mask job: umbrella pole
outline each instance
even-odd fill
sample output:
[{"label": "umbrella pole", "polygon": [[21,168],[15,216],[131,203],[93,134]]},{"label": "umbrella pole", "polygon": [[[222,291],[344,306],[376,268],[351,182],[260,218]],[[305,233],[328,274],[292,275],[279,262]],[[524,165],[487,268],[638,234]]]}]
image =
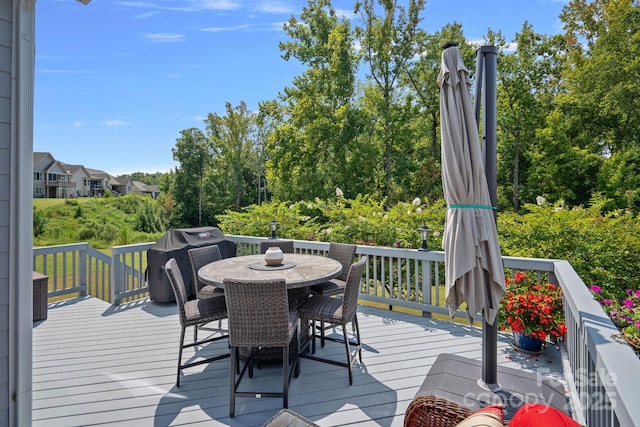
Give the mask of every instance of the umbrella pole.
[{"label": "umbrella pole", "polygon": [[[482,97],[483,107],[483,151],[485,155],[485,171],[490,198],[492,206],[497,206],[497,140],[496,136],[497,124],[496,114],[497,102],[497,91],[496,87],[497,77],[497,48],[493,46],[482,46],[477,52],[476,95],[476,120],[479,116],[479,101]],[[497,385],[497,321],[492,325],[487,324],[483,315],[482,380],[486,385]],[[485,272],[485,283],[487,295],[490,296],[489,275]],[[494,220],[497,214],[494,209]],[[485,92],[483,97],[482,91],[483,87]],[[486,300],[491,301],[491,297]]]}]

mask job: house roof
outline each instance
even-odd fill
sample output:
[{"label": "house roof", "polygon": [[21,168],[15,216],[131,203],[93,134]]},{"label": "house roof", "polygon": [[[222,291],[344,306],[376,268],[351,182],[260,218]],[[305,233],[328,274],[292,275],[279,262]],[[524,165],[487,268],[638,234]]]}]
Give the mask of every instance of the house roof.
[{"label": "house roof", "polygon": [[88,173],[86,169],[83,165],[71,165],[60,162],[66,169],[68,171],[72,174],[74,174],[79,170],[83,169],[88,176]]},{"label": "house roof", "polygon": [[129,178],[123,177],[117,177],[112,180],[116,182],[120,185],[128,185],[131,180]]},{"label": "house roof", "polygon": [[50,156],[53,158],[53,156],[48,152],[34,152],[33,155],[33,164],[35,165],[45,158],[45,157]]},{"label": "house roof", "polygon": [[106,172],[99,170],[85,167],[85,169],[88,173],[92,179],[98,179],[111,178],[111,176]]}]

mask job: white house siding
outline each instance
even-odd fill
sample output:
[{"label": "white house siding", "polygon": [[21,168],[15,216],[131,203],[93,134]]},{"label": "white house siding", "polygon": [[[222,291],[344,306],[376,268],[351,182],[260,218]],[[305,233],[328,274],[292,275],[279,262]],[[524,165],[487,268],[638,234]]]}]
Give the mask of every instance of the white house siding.
[{"label": "white house siding", "polygon": [[[33,184],[33,197],[46,197],[45,187],[46,175],[46,170],[55,160],[50,153],[39,153],[42,155],[36,163],[34,154],[34,164],[33,169],[34,173]],[[38,174],[40,179],[36,179],[36,173]]]},{"label": "white house siding", "polygon": [[49,185],[46,189],[46,197],[51,198],[64,198],[72,196],[75,196],[75,186],[71,186],[71,178],[67,169],[64,164],[56,161],[46,170],[45,182]]},{"label": "white house siding", "polygon": [[10,248],[9,239],[11,149],[11,130],[10,126],[11,102],[11,62],[12,16],[11,2],[2,0],[0,4],[0,425],[9,425],[9,419],[9,303],[9,252]]},{"label": "white house siding", "polygon": [[75,182],[75,192],[74,196],[83,197],[89,196],[90,182],[90,178],[83,166],[80,166],[74,171],[71,177],[71,181]]},{"label": "white house siding", "polygon": [[31,373],[32,345],[31,335],[32,331],[32,224],[33,150],[33,84],[35,53],[33,40],[35,0],[0,0],[0,426],[27,426],[31,425],[32,397]]}]

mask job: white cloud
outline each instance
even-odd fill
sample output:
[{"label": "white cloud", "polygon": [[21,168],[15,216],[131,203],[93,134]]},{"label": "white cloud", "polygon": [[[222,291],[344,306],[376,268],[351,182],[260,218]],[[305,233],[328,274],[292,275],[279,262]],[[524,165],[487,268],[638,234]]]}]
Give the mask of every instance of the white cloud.
[{"label": "white cloud", "polygon": [[234,31],[250,29],[253,26],[249,24],[244,24],[242,25],[233,26],[227,27],[211,27],[203,28],[202,31],[211,32],[223,32]]},{"label": "white cloud", "polygon": [[139,1],[122,1],[118,2],[119,5],[131,8],[136,8],[158,10],[189,12],[196,12],[204,10],[235,10],[240,8],[242,4],[238,1],[230,0],[193,0],[187,1],[181,0],[173,2],[163,3]]},{"label": "white cloud", "polygon": [[144,19],[152,17],[160,13],[157,11],[150,11],[148,12],[142,13],[134,17],[134,19]]},{"label": "white cloud", "polygon": [[184,40],[184,35],[180,34],[164,33],[150,33],[143,35],[144,38],[151,42],[160,43],[178,42]]},{"label": "white cloud", "polygon": [[289,14],[294,13],[295,10],[289,5],[283,2],[271,1],[264,1],[258,3],[253,9],[258,12],[277,14]]},{"label": "white cloud", "polygon": [[108,126],[109,127],[114,127],[129,126],[132,124],[119,119],[113,119],[111,120],[105,120],[104,125]]},{"label": "white cloud", "polygon": [[225,27],[210,27],[204,28],[200,31],[211,32],[223,32],[242,31],[247,32],[270,31],[278,31],[282,30],[283,22],[271,22],[273,23],[253,24],[245,24],[233,26]]},{"label": "white cloud", "polygon": [[237,1],[229,0],[202,0],[197,3],[197,7],[204,10],[235,10],[241,8],[241,3]]}]

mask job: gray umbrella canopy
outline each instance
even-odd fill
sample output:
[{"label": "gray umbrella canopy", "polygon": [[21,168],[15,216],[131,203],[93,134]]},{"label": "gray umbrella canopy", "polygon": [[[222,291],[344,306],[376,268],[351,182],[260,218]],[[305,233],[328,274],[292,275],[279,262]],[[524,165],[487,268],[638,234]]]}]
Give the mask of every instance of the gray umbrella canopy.
[{"label": "gray umbrella canopy", "polygon": [[449,47],[443,51],[441,69],[439,77],[442,153],[442,175],[445,198],[448,206],[443,239],[443,247],[445,254],[446,300],[452,317],[462,302],[466,302],[470,321],[476,313],[484,310],[485,321],[492,326],[496,317],[500,301],[505,292],[504,273],[494,216],[489,194],[473,105],[471,101],[469,73],[457,47]]}]

